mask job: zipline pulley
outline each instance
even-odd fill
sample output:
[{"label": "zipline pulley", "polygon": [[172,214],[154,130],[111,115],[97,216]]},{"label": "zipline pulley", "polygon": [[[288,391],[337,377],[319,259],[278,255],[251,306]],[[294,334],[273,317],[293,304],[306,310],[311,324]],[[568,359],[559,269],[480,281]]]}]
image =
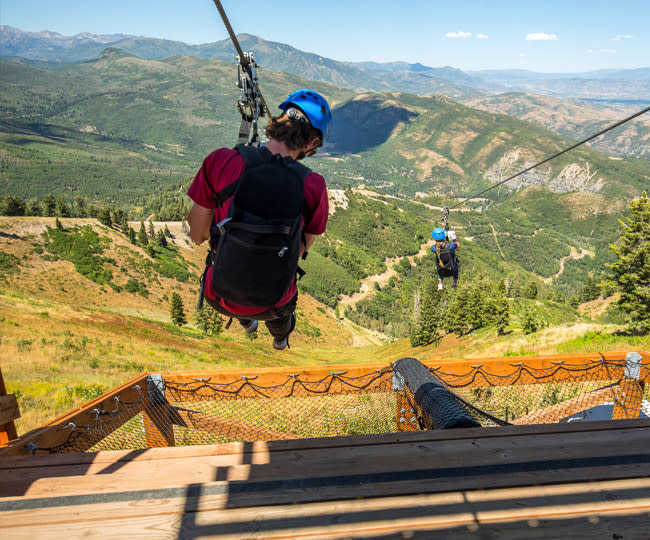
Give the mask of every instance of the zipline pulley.
[{"label": "zipline pulley", "polygon": [[449,212],[450,212],[449,208],[446,204],[443,208],[444,216],[444,227],[445,231],[449,231]]},{"label": "zipline pulley", "polygon": [[[237,108],[242,118],[239,133],[238,139],[236,144],[246,144],[258,147],[260,143],[258,129],[258,120],[266,115],[265,103],[259,89],[257,70],[257,66],[252,52],[245,52],[242,57],[237,55],[237,85],[241,92],[240,98],[237,102]],[[252,136],[249,141],[251,130],[252,128]]]},{"label": "zipline pulley", "polygon": [[[257,73],[258,66],[252,52],[243,52],[222,5],[220,0],[214,0],[237,54],[237,87],[241,89],[241,95],[237,103],[237,107],[242,117],[237,144],[259,146],[258,121],[267,114],[270,118],[271,114],[259,88]],[[250,138],[251,129],[254,131]]]}]

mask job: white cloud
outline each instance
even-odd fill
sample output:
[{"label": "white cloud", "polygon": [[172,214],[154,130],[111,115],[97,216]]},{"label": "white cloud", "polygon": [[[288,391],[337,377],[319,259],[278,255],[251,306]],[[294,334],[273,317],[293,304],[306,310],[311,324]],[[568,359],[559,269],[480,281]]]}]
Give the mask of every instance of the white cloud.
[{"label": "white cloud", "polygon": [[484,34],[480,33],[478,34],[477,34],[476,38],[479,39],[488,39],[488,36]]},{"label": "white cloud", "polygon": [[464,32],[460,31],[462,32],[448,32],[446,35],[447,38],[460,39],[472,38],[472,33]]},{"label": "white cloud", "polygon": [[520,53],[519,56],[521,57],[525,57],[527,56],[526,53]]},{"label": "white cloud", "polygon": [[632,35],[619,35],[614,38],[611,39],[614,41],[621,41],[625,39],[632,39],[635,37]]},{"label": "white cloud", "polygon": [[585,52],[587,52],[587,54],[593,54],[594,51],[591,49],[589,49]]},{"label": "white cloud", "polygon": [[526,36],[526,41],[557,41],[558,39],[557,34],[537,33],[531,33]]},{"label": "white cloud", "polygon": [[612,54],[616,54],[616,50],[612,49],[600,49],[600,53]]}]

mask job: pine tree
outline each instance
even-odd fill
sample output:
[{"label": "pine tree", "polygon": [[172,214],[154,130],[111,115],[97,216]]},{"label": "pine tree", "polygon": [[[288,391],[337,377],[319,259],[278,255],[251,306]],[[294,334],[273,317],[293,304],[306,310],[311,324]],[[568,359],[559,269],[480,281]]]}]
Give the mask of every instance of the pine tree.
[{"label": "pine tree", "polygon": [[131,244],[136,245],[137,241],[137,239],[135,231],[130,225],[127,225],[127,235]]},{"label": "pine tree", "polygon": [[19,197],[12,195],[4,195],[0,200],[0,215],[13,216],[24,216],[26,212],[26,205],[24,201]]},{"label": "pine tree", "polygon": [[167,245],[167,240],[164,233],[162,229],[160,229],[157,234],[156,237],[156,241],[159,246],[163,248],[166,248],[168,244]]},{"label": "pine tree", "polygon": [[123,211],[122,213],[119,217],[119,219],[117,222],[123,234],[128,235],[129,226],[126,215]]},{"label": "pine tree", "polygon": [[444,326],[447,331],[460,335],[468,333],[471,329],[468,316],[471,308],[470,303],[471,291],[466,282],[462,282],[459,286],[453,300],[449,305],[446,314]]},{"label": "pine tree", "polygon": [[496,297],[494,303],[494,323],[496,327],[498,335],[504,335],[507,327],[510,321],[510,310],[508,301],[504,294]]},{"label": "pine tree", "polygon": [[186,322],[185,313],[183,303],[181,296],[177,293],[173,291],[171,298],[171,302],[170,313],[172,322],[177,326],[183,326]]},{"label": "pine tree", "polygon": [[534,309],[530,306],[528,306],[525,311],[522,326],[524,333],[528,334],[536,332],[540,329],[541,325],[540,321],[537,316]]},{"label": "pine tree", "polygon": [[107,207],[103,207],[99,212],[98,216],[97,218],[99,222],[107,227],[112,227],[112,219],[110,209]]},{"label": "pine tree", "polygon": [[42,216],[43,212],[40,202],[36,198],[32,198],[26,203],[25,214],[28,216]]},{"label": "pine tree", "polygon": [[609,245],[617,258],[616,262],[606,265],[612,272],[611,282],[621,294],[618,305],[625,315],[628,322],[628,327],[631,332],[637,334],[650,334],[650,199],[645,191],[641,196],[630,204],[629,209],[632,215],[624,221],[620,220],[621,235],[618,243]]},{"label": "pine tree", "polygon": [[148,245],[148,237],[146,231],[145,226],[143,221],[141,221],[140,228],[139,233],[138,231],[137,238],[138,244],[144,248]]},{"label": "pine tree", "polygon": [[172,235],[166,223],[163,230],[165,236],[171,238],[172,236]]},{"label": "pine tree", "polygon": [[56,215],[59,217],[72,217],[72,212],[70,207],[63,197],[57,198],[55,203],[56,207]]},{"label": "pine tree", "polygon": [[441,296],[436,289],[438,287],[434,279],[426,284],[424,291],[420,295],[417,318],[413,327],[410,333],[410,341],[412,346],[422,346],[431,343],[437,339],[439,329],[443,320],[440,316],[441,302]]},{"label": "pine tree", "polygon": [[86,206],[86,201],[82,196],[78,195],[74,197],[73,205],[76,218],[83,218],[88,217]]},{"label": "pine tree", "polygon": [[211,336],[220,334],[223,328],[223,322],[218,312],[208,307],[199,308],[195,313],[195,323],[202,333],[206,335]]},{"label": "pine tree", "polygon": [[150,220],[149,223],[148,234],[149,238],[154,239],[156,238],[156,235],[152,220],[151,222]]},{"label": "pine tree", "polygon": [[43,216],[50,217],[56,217],[56,199],[51,195],[45,195],[43,199]]},{"label": "pine tree", "polygon": [[534,299],[536,298],[538,294],[538,290],[537,285],[534,281],[530,281],[525,288],[524,295],[526,298],[530,299]]}]

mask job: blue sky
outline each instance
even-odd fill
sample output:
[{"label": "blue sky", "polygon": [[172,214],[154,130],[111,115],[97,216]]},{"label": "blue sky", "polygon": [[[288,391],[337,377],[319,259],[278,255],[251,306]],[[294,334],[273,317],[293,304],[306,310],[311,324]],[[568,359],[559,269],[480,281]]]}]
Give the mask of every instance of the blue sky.
[{"label": "blue sky", "polygon": [[[448,65],[465,70],[519,68],[545,72],[580,72],[598,69],[626,69],[650,66],[650,0],[452,0],[444,2],[433,0],[326,0],[309,2],[289,0],[221,0],[236,33],[248,33],[341,61],[398,61],[417,62],[434,67]],[[212,0],[114,0],[110,2],[95,0],[0,0],[0,23],[33,32],[46,29],[70,36],[84,31],[98,34],[123,33],[182,41],[193,44],[218,41],[229,37]]]}]

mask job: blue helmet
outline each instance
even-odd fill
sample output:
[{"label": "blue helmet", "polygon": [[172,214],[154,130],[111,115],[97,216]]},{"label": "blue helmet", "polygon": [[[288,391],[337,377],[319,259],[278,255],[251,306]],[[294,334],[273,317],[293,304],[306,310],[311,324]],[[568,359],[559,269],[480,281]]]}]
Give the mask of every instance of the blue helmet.
[{"label": "blue helmet", "polygon": [[444,229],[437,227],[432,232],[432,237],[437,241],[444,241],[446,237],[446,235]]},{"label": "blue helmet", "polygon": [[317,129],[321,132],[321,144],[328,139],[329,135],[330,126],[332,119],[330,108],[327,101],[319,94],[313,90],[305,89],[300,89],[290,94],[284,102],[279,107],[284,113],[290,106],[294,106],[302,111],[307,117],[311,126]]}]

